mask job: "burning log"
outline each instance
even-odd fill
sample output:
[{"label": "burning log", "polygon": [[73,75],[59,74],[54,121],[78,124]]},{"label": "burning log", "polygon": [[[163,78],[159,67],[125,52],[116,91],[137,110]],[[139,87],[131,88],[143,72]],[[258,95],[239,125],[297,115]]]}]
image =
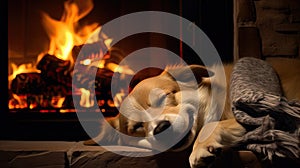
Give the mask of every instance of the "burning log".
[{"label": "burning log", "polygon": [[45,83],[42,79],[40,74],[38,73],[20,73],[22,74],[18,74],[13,80],[11,84],[11,91],[16,94],[41,94],[43,89],[44,89],[46,84]]},{"label": "burning log", "polygon": [[46,81],[41,78],[41,74],[39,73],[22,73],[17,75],[15,79],[13,79],[11,86],[11,92],[20,95],[45,95],[49,96],[66,95],[68,92],[68,87],[67,87],[63,85],[55,85],[46,83]]},{"label": "burning log", "polygon": [[54,69],[58,71],[58,72],[67,71],[69,68],[70,70],[70,65],[71,65],[70,61],[66,60],[67,61],[58,58],[54,56],[47,54],[40,60],[37,66],[38,69],[42,71],[47,71],[51,69]]},{"label": "burning log", "polygon": [[[83,88],[89,91],[95,90],[96,97],[99,100],[96,104],[100,102],[104,102],[104,106],[108,108],[108,102],[113,100],[111,93],[111,88],[118,84],[122,83],[120,72],[113,70],[118,70],[117,64],[107,63],[106,62],[109,55],[103,56],[105,60],[103,63],[103,68],[100,68],[97,61],[93,62],[89,65],[81,64],[76,65],[76,69],[73,68],[71,61],[66,61],[48,54],[41,59],[37,65],[37,69],[41,71],[40,73],[26,73],[18,74],[12,82],[11,87],[11,92],[13,93],[10,100],[10,108],[43,108],[52,107],[56,108],[59,107],[72,106],[72,99],[67,99],[69,102],[65,102],[65,98],[71,95],[72,87],[78,88]],[[88,58],[92,60],[96,57],[100,56],[95,54]],[[116,83],[112,83],[113,76],[116,80]],[[72,78],[74,79],[75,83],[72,83]],[[108,65],[115,65],[112,67]]]},{"label": "burning log", "polygon": [[54,85],[61,84],[59,85],[64,85],[68,87],[71,87],[72,85],[72,80],[71,73],[72,71],[71,62],[69,61],[62,60],[54,56],[50,55],[45,55],[39,62],[37,66],[38,69],[41,70],[41,78],[47,82],[47,84]]},{"label": "burning log", "polygon": [[[103,68],[99,68],[92,66],[90,66],[78,65],[76,69],[74,69],[73,77],[75,82],[76,87],[81,88],[89,89],[93,89],[93,85],[95,88],[96,92],[107,93],[109,90],[110,92],[111,80],[114,73],[111,71]],[[91,73],[93,72],[96,73],[96,74]]]},{"label": "burning log", "polygon": [[70,93],[71,88],[69,88],[63,85],[47,85],[46,88],[44,88],[43,94],[51,97],[52,96],[65,96],[72,93]]},{"label": "burning log", "polygon": [[[72,54],[75,61],[77,59],[79,54],[81,59],[101,59],[102,56],[106,54],[107,54],[108,50],[103,41],[102,40],[100,41],[88,44],[78,45],[80,46],[74,46],[73,50],[72,48]],[[104,53],[102,52],[106,50],[106,53]]]},{"label": "burning log", "polygon": [[[59,93],[64,95],[71,90],[72,84],[72,73],[75,80],[75,86],[78,88],[92,89],[95,85],[95,91],[104,93],[110,91],[111,86],[111,82],[114,72],[108,69],[104,68],[99,68],[94,66],[78,65],[76,69],[72,72],[71,64],[70,61],[65,61],[58,58],[54,56],[49,55],[45,55],[40,61],[37,66],[38,69],[41,70],[41,73],[24,73],[20,74],[13,80],[12,84],[12,88],[13,93],[20,94],[42,94],[46,92],[52,95],[56,95]],[[115,76],[120,76],[120,74],[115,71]],[[96,73],[93,76],[92,72]]]}]

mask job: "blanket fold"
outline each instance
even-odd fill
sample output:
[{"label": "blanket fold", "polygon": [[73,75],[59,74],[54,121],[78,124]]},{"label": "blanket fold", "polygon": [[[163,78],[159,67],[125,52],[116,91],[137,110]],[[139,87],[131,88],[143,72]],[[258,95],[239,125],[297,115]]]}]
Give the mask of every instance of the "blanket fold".
[{"label": "blanket fold", "polygon": [[241,143],[248,149],[266,156],[270,161],[275,156],[280,157],[299,158],[300,150],[300,102],[296,101],[288,101],[282,93],[280,81],[274,69],[265,61],[255,58],[246,57],[240,59],[235,65],[231,76],[230,87],[230,94],[232,102],[232,109],[236,120],[240,123],[247,129],[247,133],[245,134]]}]

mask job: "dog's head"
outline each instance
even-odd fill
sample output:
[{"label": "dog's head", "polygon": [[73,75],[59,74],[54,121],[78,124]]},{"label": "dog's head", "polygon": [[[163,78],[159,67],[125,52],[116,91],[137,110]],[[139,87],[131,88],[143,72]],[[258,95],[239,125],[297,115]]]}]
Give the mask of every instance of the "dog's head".
[{"label": "dog's head", "polygon": [[203,120],[208,110],[208,106],[210,99],[210,82],[209,78],[213,73],[204,67],[199,65],[191,65],[182,67],[168,68],[160,74],[143,80],[136,85],[122,103],[120,108],[119,125],[120,132],[126,135],[137,137],[145,137],[145,139],[136,141],[130,140],[126,138],[121,138],[122,144],[129,145],[133,145],[160,150],[161,145],[155,145],[153,144],[171,145],[172,149],[177,150],[181,150],[191,145],[197,133],[202,126],[204,121]]}]

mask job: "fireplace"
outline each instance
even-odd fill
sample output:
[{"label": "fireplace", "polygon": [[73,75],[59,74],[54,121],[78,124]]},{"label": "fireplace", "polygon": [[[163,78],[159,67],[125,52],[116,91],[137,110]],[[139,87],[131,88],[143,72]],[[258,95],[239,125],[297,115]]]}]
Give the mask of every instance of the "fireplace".
[{"label": "fireplace", "polygon": [[[118,114],[118,102],[128,94],[130,86],[126,85],[118,91],[118,95],[112,95],[110,91],[113,86],[112,78],[115,78],[118,84],[126,82],[133,77],[136,72],[131,71],[130,67],[122,67],[123,71],[119,71],[118,64],[129,54],[138,49],[151,46],[165,48],[182,57],[188,64],[195,63],[202,63],[195,54],[187,45],[172,37],[156,33],[144,33],[131,36],[121,40],[113,46],[110,46],[111,38],[100,30],[102,25],[120,16],[133,12],[153,10],[168,12],[185,17],[199,26],[209,35],[223,59],[228,61],[232,60],[232,45],[224,40],[232,39],[231,21],[232,15],[230,4],[226,5],[223,10],[227,15],[222,15],[223,19],[218,19],[225,22],[229,21],[222,30],[216,31],[217,24],[205,18],[216,18],[212,11],[221,11],[208,1],[198,1],[184,2],[180,0],[171,3],[154,1],[134,2],[121,2],[113,0],[108,2],[90,1],[65,1],[61,0],[37,2],[30,0],[15,1],[8,1],[8,58],[9,64],[7,68],[9,76],[8,91],[8,109],[3,124],[13,130],[6,130],[2,139],[73,140],[80,140],[88,137],[78,121],[76,113],[86,113],[98,115],[100,113],[106,117],[112,117]],[[95,127],[97,133],[99,121],[89,116],[85,120]],[[97,40],[86,42],[88,36],[97,31],[101,36]],[[81,71],[87,74],[92,70],[97,71],[95,79],[82,75]],[[83,46],[89,48],[86,52],[81,52]],[[153,58],[152,62],[167,61]],[[78,59],[79,52],[85,56]],[[80,109],[75,109],[73,105],[79,105]],[[100,107],[95,111],[94,106]],[[192,28],[185,31],[194,31]],[[223,38],[225,34],[229,38]],[[74,69],[75,65],[80,68]],[[221,38],[216,34],[221,34]]]},{"label": "fireplace", "polygon": [[[44,31],[36,32],[35,34],[45,33],[49,40],[40,40],[30,45],[25,45],[24,50],[17,50],[18,45],[14,35],[9,41],[9,56],[10,60],[9,71],[9,100],[8,104],[10,111],[14,113],[27,112],[49,113],[53,112],[58,113],[75,112],[74,108],[74,104],[79,104],[81,108],[79,111],[88,111],[89,108],[96,105],[102,108],[101,112],[108,115],[115,115],[116,110],[113,101],[112,95],[110,95],[112,74],[116,73],[120,76],[121,72],[116,72],[117,65],[124,56],[119,52],[112,51],[110,44],[111,39],[101,32],[101,26],[96,22],[91,23],[81,22],[93,9],[94,5],[93,1],[66,1],[61,3],[57,2],[57,6],[63,6],[61,14],[58,19],[52,15],[44,11],[38,12],[40,20],[34,21],[39,24],[30,25],[30,19],[25,19],[28,23],[29,27],[41,26]],[[96,80],[79,72],[86,71],[91,71],[98,68]],[[82,54],[81,58],[77,58],[84,44],[86,49]],[[72,96],[80,96],[79,102],[73,102]],[[89,38],[93,32],[98,34],[97,39],[93,39]],[[30,8],[30,1],[24,1],[26,7]],[[21,63],[16,63],[17,57],[20,57]],[[25,33],[25,40],[31,43],[29,39]],[[91,93],[92,88],[94,83],[95,92]],[[48,47],[38,47],[41,42],[40,46],[44,46],[48,43]],[[97,101],[93,100],[93,96],[97,96]],[[28,55],[32,55],[31,61]],[[122,78],[126,78],[125,73]],[[79,68],[74,69],[75,65]],[[32,12],[27,11],[30,15]],[[32,7],[33,10],[37,10]]]}]

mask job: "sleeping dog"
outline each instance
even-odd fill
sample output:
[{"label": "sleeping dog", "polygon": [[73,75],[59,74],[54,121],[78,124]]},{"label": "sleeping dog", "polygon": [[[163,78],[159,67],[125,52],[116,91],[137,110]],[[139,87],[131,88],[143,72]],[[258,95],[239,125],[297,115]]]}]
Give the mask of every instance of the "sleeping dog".
[{"label": "sleeping dog", "polygon": [[[236,122],[226,103],[224,109],[224,102],[226,94],[226,85],[219,84],[217,80],[213,80],[217,74],[218,68],[207,69],[206,67],[199,65],[192,65],[188,66],[167,67],[161,74],[142,80],[136,85],[122,103],[120,110],[120,115],[108,121],[114,128],[127,135],[138,137],[155,137],[149,140],[142,140],[136,142],[121,138],[118,134],[111,134],[111,131],[103,125],[103,129],[97,137],[84,143],[90,145],[96,142],[107,141],[114,143],[125,145],[134,145],[153,149],[160,150],[161,146],[155,145],[155,140],[162,144],[169,143],[170,139],[164,140],[155,136],[165,131],[170,128],[169,138],[181,137],[177,144],[172,145],[171,150],[180,151],[194,145],[194,152],[192,152],[190,159],[191,165],[208,165],[224,145],[229,145],[239,139],[245,131],[243,127]],[[214,130],[212,134],[203,132],[197,143],[194,143],[199,132],[205,123],[209,123],[204,126],[208,128]],[[212,102],[212,81],[215,81],[216,96]],[[214,118],[219,118],[226,121],[218,122],[208,122],[214,120]],[[202,143],[201,139],[206,139]],[[145,75],[145,72],[139,74]]]},{"label": "sleeping dog", "polygon": [[[103,141],[107,141],[121,145],[131,145],[159,150],[166,144],[174,142],[170,139],[176,139],[169,150],[180,151],[192,146],[194,146],[189,160],[191,167],[207,166],[212,163],[224,147],[229,147],[236,144],[246,132],[245,128],[238,123],[234,118],[230,108],[230,103],[226,93],[228,84],[220,82],[220,78],[225,77],[216,74],[225,71],[226,81],[229,81],[232,65],[224,65],[224,70],[220,71],[222,67],[216,66],[208,68],[200,65],[191,65],[187,66],[168,67],[163,71],[156,71],[155,76],[145,79],[139,77],[140,82],[136,84],[130,93],[123,101],[120,108],[120,114],[116,117],[107,121],[113,127],[123,134],[135,137],[141,137],[141,139],[135,141],[129,140],[120,136],[116,133],[112,134],[108,127],[103,125],[102,130],[98,136],[90,140],[85,141],[85,145],[92,145]],[[166,138],[162,138],[158,136],[168,130]],[[281,70],[277,66],[276,70]],[[147,73],[143,72],[142,76]]]}]

